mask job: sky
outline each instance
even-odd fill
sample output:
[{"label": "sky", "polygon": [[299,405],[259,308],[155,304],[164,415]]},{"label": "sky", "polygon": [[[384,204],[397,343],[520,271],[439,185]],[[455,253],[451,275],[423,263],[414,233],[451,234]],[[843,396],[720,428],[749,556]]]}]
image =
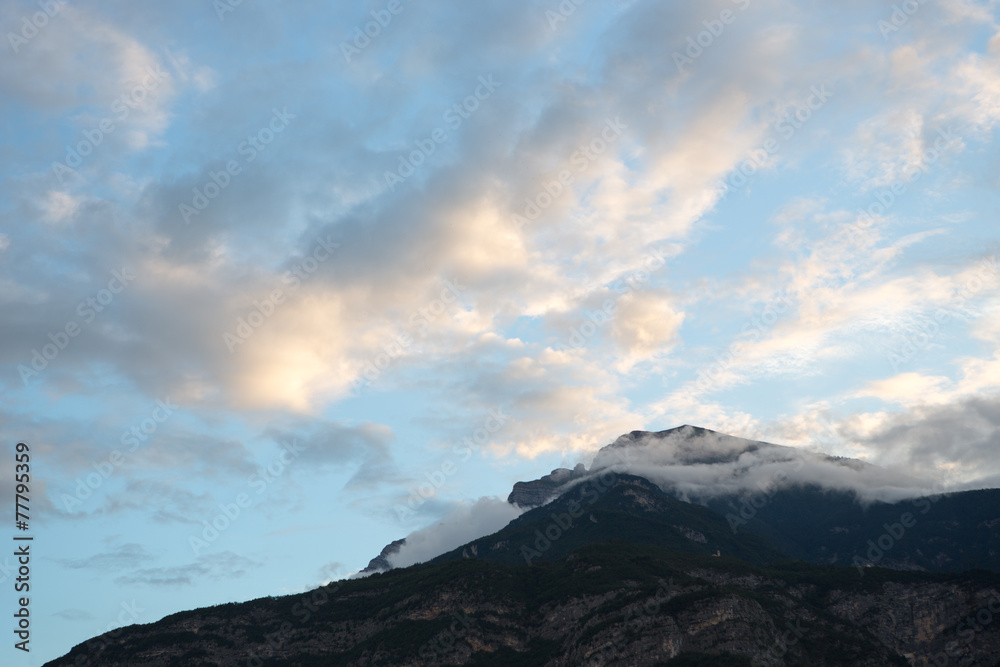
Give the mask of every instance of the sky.
[{"label": "sky", "polygon": [[[497,506],[515,483],[583,462],[623,433],[692,424],[734,435],[856,458],[956,489],[1000,486],[1000,278],[995,127],[1000,119],[1000,17],[996,0],[880,1],[705,0],[697,3],[599,0],[376,0],[357,2],[0,0],[0,497],[14,498],[16,443],[29,446],[29,529],[17,530],[13,499],[0,506],[8,538],[31,535],[31,652],[16,650],[6,621],[2,663],[35,666],[106,630],[199,606],[298,592],[355,573],[391,541],[482,505],[500,526],[511,516]],[[0,557],[0,611],[9,620],[17,609],[12,556]]]}]

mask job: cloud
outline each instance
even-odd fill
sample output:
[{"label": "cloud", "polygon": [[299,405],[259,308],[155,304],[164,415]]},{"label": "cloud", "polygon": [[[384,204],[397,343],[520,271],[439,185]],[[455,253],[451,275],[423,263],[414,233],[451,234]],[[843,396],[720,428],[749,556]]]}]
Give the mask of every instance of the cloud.
[{"label": "cloud", "polygon": [[906,468],[920,474],[944,480],[950,485],[961,488],[994,488],[1000,478],[1000,466],[995,455],[1000,444],[1000,401],[995,394],[967,398],[948,405],[918,405],[898,414],[885,415],[868,429],[855,431],[855,438],[859,444],[869,449],[878,460]]},{"label": "cloud", "polygon": [[391,454],[390,446],[395,437],[392,429],[384,425],[369,422],[354,426],[317,419],[301,417],[288,417],[276,421],[266,429],[264,435],[276,443],[294,442],[301,451],[298,456],[308,470],[320,470],[326,467],[351,465],[360,462],[360,466],[345,486],[354,489],[366,488],[393,481],[400,476]]},{"label": "cloud", "polygon": [[521,510],[499,498],[482,497],[474,502],[456,503],[451,513],[436,525],[410,533],[406,538],[406,542],[398,552],[389,556],[389,560],[393,567],[404,567],[429,560],[479,537],[495,532],[520,515]]},{"label": "cloud", "polygon": [[[853,492],[863,501],[880,500],[892,502],[928,493],[934,488],[931,481],[921,480],[894,470],[880,468],[867,463],[834,457],[812,450],[752,441],[710,431],[698,431],[687,426],[662,434],[638,432],[623,436],[599,452],[590,467],[592,475],[609,468],[616,472],[641,476],[691,502],[703,502],[716,496],[808,485]],[[571,484],[585,483],[588,477]]]},{"label": "cloud", "polygon": [[323,585],[332,581],[336,581],[344,578],[349,572],[342,563],[334,561],[326,564],[319,568],[317,578],[321,581]]},{"label": "cloud", "polygon": [[261,567],[262,563],[253,560],[230,551],[220,553],[201,556],[194,562],[186,565],[164,567],[142,568],[116,578],[115,583],[122,586],[141,585],[164,587],[192,586],[202,579],[240,578],[246,576],[249,571]]},{"label": "cloud", "polygon": [[616,317],[612,325],[613,338],[618,346],[631,357],[640,360],[655,354],[668,354],[676,342],[684,317],[684,313],[677,313],[669,300],[663,296],[646,292],[634,292],[621,297],[618,302]]},{"label": "cloud", "polygon": [[52,615],[59,618],[70,621],[87,621],[92,620],[96,617],[89,612],[79,609],[66,609],[53,613]]},{"label": "cloud", "polygon": [[110,494],[103,498],[102,504],[89,513],[113,515],[117,513],[136,512],[147,516],[153,521],[163,524],[181,523],[200,524],[202,518],[210,508],[214,507],[214,498],[210,492],[196,492],[184,488],[185,483],[174,478],[159,480],[143,477],[128,481],[120,492]]},{"label": "cloud", "polygon": [[935,398],[940,395],[943,385],[950,382],[947,377],[939,376],[930,377],[913,372],[899,374],[888,379],[872,381],[856,393],[856,397],[875,397],[887,403],[897,403],[905,406],[935,402]]},{"label": "cloud", "polygon": [[119,571],[136,567],[147,561],[154,560],[154,556],[143,545],[136,543],[127,543],[118,546],[109,551],[82,558],[70,559],[56,559],[63,565],[72,569],[88,569],[107,572]]}]

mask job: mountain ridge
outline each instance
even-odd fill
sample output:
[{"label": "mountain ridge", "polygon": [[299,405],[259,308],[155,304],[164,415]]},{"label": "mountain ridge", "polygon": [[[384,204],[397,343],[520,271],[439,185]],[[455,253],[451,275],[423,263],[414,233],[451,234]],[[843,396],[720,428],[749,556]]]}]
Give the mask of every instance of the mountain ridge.
[{"label": "mountain ridge", "polygon": [[[520,490],[526,504],[548,493],[547,502],[530,507],[499,530],[439,554],[427,562],[326,585],[301,594],[179,612],[149,624],[116,630],[81,644],[46,667],[91,664],[168,666],[419,665],[430,664],[559,666],[585,664],[650,666],[849,665],[994,665],[1000,649],[1000,513],[1000,489],[917,496],[900,502],[861,501],[850,484],[877,480],[878,468],[790,455],[791,448],[745,440],[688,425],[660,432],[632,431],[601,450],[590,468],[558,469]],[[720,470],[729,476],[720,493],[702,493],[704,504],[690,502],[700,487],[718,480]],[[386,564],[407,545],[404,539],[389,543],[369,565]],[[841,488],[825,488],[811,482],[817,471],[840,473]],[[775,474],[801,461],[802,479],[780,478]],[[693,473],[679,484],[677,473]]]}]

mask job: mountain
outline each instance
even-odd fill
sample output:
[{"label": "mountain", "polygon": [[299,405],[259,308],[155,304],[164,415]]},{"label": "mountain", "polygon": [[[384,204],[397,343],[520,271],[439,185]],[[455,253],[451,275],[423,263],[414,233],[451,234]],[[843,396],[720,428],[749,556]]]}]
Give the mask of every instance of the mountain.
[{"label": "mountain", "polygon": [[751,563],[762,564],[789,559],[788,555],[754,534],[734,535],[723,517],[710,509],[674,499],[646,479],[607,470],[605,474],[591,478],[547,504],[524,513],[498,532],[471,542],[436,558],[434,563],[472,557],[510,565],[530,565],[537,561],[563,558],[581,546],[598,542],[615,541],[656,546],[679,552],[707,555],[719,553]]},{"label": "mountain", "polygon": [[398,553],[400,549],[407,541],[403,538],[392,542],[382,549],[379,555],[372,559],[366,567],[359,572],[362,574],[370,574],[388,570],[392,568],[389,558],[393,554]]},{"label": "mountain", "polygon": [[[499,530],[456,547],[424,563],[325,586],[303,594],[181,612],[148,625],[127,627],[88,641],[49,665],[364,665],[705,665],[1000,665],[1000,489],[943,494],[920,493],[922,482],[861,462],[685,426],[660,432],[632,431],[599,451],[590,468],[558,469],[536,480],[516,483],[507,502],[526,510]],[[408,542],[393,541],[366,568],[367,573],[387,568]]]},{"label": "mountain", "polygon": [[793,557],[815,563],[866,567],[873,565],[894,569],[954,572],[978,568],[1000,572],[1000,490],[988,489],[919,497],[896,503],[875,502],[863,506],[853,494],[807,486],[777,491],[770,495],[719,497],[707,505],[726,518],[735,532],[750,532],[767,540]]},{"label": "mountain", "polygon": [[[526,510],[542,507],[599,481],[601,474],[623,472],[649,481],[671,498],[707,508],[726,520],[731,536],[748,533],[762,538],[789,556],[815,563],[935,571],[957,571],[978,568],[1000,571],[1000,493],[997,489],[935,495],[930,484],[857,460],[727,435],[695,426],[686,425],[658,432],[632,431],[599,450],[589,470],[581,463],[573,469],[560,468],[536,480],[516,482],[506,501]],[[407,543],[404,538],[387,546],[362,573],[391,569],[393,556]]]},{"label": "mountain", "polygon": [[1000,652],[1000,622],[986,621],[991,608],[1000,612],[1000,577],[992,573],[934,574],[874,569],[862,578],[852,569],[798,563],[763,567],[728,558],[687,554],[655,547],[618,542],[585,545],[564,558],[514,566],[473,558],[418,565],[323,587],[300,595],[263,599],[178,613],[151,624],[125,628],[82,644],[48,666],[59,667],[88,663],[111,667],[141,664],[147,667],[190,666],[430,665],[527,666],[609,665],[634,666],[711,666],[790,665],[872,667],[894,665],[995,665]]},{"label": "mountain", "polygon": [[586,467],[581,463],[571,470],[563,468],[555,469],[548,475],[544,476],[537,480],[526,482],[516,482],[506,501],[524,508],[533,508],[544,504],[559,494],[562,489],[569,483],[586,475],[587,471]]}]

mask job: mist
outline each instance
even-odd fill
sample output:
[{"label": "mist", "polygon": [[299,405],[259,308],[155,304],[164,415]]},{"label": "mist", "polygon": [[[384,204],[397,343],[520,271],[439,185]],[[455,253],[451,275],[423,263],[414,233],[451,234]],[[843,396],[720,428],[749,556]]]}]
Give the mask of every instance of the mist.
[{"label": "mist", "polygon": [[389,556],[388,560],[393,567],[404,567],[429,560],[478,538],[498,531],[524,511],[498,497],[482,497],[475,501],[460,504],[440,522],[430,527],[415,531],[406,537],[406,541],[398,552]]},{"label": "mist", "polygon": [[[941,492],[941,485],[897,471],[879,467],[859,460],[831,456],[819,451],[749,440],[688,426],[658,433],[634,432],[623,436],[597,453],[590,468],[593,475],[609,467],[618,472],[644,477],[687,502],[703,502],[719,496],[774,491],[797,486],[816,485],[825,489],[852,492],[864,503],[876,501],[895,502],[909,498]],[[592,475],[577,479],[567,487],[586,482]]]}]

